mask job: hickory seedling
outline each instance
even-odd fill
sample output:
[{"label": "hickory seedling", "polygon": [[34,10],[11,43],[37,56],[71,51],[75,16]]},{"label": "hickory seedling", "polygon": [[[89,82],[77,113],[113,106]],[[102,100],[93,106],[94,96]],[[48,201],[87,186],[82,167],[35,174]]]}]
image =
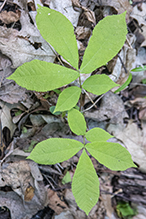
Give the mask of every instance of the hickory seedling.
[{"label": "hickory seedling", "polygon": [[[73,67],[69,68],[60,65],[38,60],[33,60],[20,66],[16,70],[8,79],[12,79],[19,85],[29,90],[34,90],[39,92],[50,91],[71,83],[77,79],[79,82],[79,86],[70,86],[64,89],[60,94],[54,112],[60,111],[61,112],[67,111],[67,118],[69,126],[72,132],[83,137],[83,141],[82,143],[76,140],[63,138],[51,138],[43,141],[37,144],[30,154],[28,158],[40,164],[50,165],[62,162],[69,159],[82,149],[82,152],[73,177],[72,184],[72,191],[78,206],[88,215],[92,208],[97,203],[99,196],[99,179],[91,160],[87,152],[108,168],[115,171],[119,170],[122,171],[135,166],[128,151],[118,143],[107,142],[107,140],[114,137],[100,128],[94,128],[88,131],[87,130],[86,122],[82,112],[75,108],[80,98],[82,90],[83,89],[88,92],[97,95],[101,95],[107,92],[114,87],[119,86],[119,85],[115,83],[105,74],[97,74],[90,76],[91,73],[96,69],[104,65],[116,55],[122,47],[126,39],[127,29],[125,19],[126,11],[122,14],[118,15],[107,16],[96,25],[94,29],[83,57],[82,63],[79,70],[79,58],[76,38],[74,34],[74,29],[70,21],[63,15],[59,12],[45,7],[38,6],[36,21],[37,26],[42,36],[55,50],[60,55]],[[81,74],[89,74],[89,76],[81,85]],[[89,143],[85,144],[85,139],[87,139]]]}]

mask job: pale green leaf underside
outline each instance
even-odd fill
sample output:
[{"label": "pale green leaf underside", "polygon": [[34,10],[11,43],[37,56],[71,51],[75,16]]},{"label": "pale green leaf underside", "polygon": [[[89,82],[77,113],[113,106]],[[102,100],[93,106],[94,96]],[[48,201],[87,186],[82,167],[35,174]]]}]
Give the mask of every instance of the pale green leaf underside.
[{"label": "pale green leaf underside", "polygon": [[77,165],[77,167],[73,178],[72,187],[72,191],[78,206],[83,210],[84,210],[87,215],[88,215],[91,210],[96,203],[97,203],[99,196],[99,182],[98,177],[95,170],[93,165],[85,150],[86,149],[84,149]]},{"label": "pale green leaf underside", "polygon": [[62,111],[61,112],[69,110],[74,107],[77,103],[79,99],[81,92],[81,88],[80,88],[76,86],[71,86],[73,87],[69,87],[62,91],[62,92],[59,96],[56,107],[54,112],[58,111]]},{"label": "pale green leaf underside", "polygon": [[84,135],[86,132],[87,126],[86,128],[86,123],[84,117],[81,112],[80,112],[76,109],[72,108],[74,109],[72,109],[69,111],[68,112],[68,123],[71,130],[71,131],[77,135]]},{"label": "pale green leaf underside", "polygon": [[30,159],[36,162],[36,163],[50,165],[62,162],[69,159],[70,158],[76,154],[79,150],[83,148],[83,144],[81,142],[71,139],[56,138],[52,138],[43,141],[37,144],[31,153],[28,157],[28,159]]},{"label": "pale green leaf underside", "polygon": [[64,15],[57,11],[44,7],[39,6],[37,13],[36,20],[37,26],[41,34],[46,41],[66,60],[75,68],[78,69],[78,62],[79,58],[78,53],[77,42],[74,33],[74,29],[72,24],[71,23]]},{"label": "pale green leaf underside", "polygon": [[87,48],[83,57],[83,61],[80,70],[81,73],[90,73],[96,69],[104,65],[114,57],[119,51],[122,47],[126,39],[127,29],[125,18],[126,11],[122,14],[118,15],[107,16],[96,25],[93,31],[93,34],[89,41]]},{"label": "pale green leaf underside", "polygon": [[70,69],[64,67],[59,65],[38,60],[33,60],[33,61],[25,63],[21,66],[16,69],[16,70],[8,79],[14,80],[17,84],[29,90],[42,91],[49,91],[63,86],[75,80],[79,77],[79,73],[77,71]]},{"label": "pale green leaf underside", "polygon": [[100,128],[94,128],[92,129],[87,132],[86,132],[85,136],[88,141],[93,142],[102,141],[106,141],[111,138],[113,137],[113,136],[109,134],[109,133],[104,130]]},{"label": "pale green leaf underside", "polygon": [[89,92],[94,93],[92,94],[100,95],[107,92],[108,91],[114,87],[119,86],[119,85],[112,81],[107,75],[103,74],[101,75],[95,75],[91,76],[85,80],[85,81],[82,86],[83,88]]},{"label": "pale green leaf underside", "polygon": [[91,155],[95,158],[102,164],[106,166],[108,168],[115,171],[121,170],[122,171],[127,169],[128,168],[132,167],[136,167],[131,158],[131,156],[130,154],[124,147],[117,143],[105,142],[92,142],[94,143],[89,143],[85,145],[86,148]]}]

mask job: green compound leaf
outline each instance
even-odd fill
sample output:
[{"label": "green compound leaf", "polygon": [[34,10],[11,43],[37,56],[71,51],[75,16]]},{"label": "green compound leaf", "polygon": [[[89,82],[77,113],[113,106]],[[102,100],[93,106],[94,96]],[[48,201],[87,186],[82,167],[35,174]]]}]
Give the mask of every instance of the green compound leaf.
[{"label": "green compound leaf", "polygon": [[84,145],[80,142],[72,139],[55,138],[51,138],[43,141],[37,144],[31,153],[27,158],[28,159],[30,159],[36,162],[36,163],[50,165],[65,161],[66,160],[67,160],[73,156],[80,150],[82,149]]},{"label": "green compound leaf", "polygon": [[71,131],[77,135],[84,135],[86,132],[87,127],[86,126],[86,122],[83,115],[82,114],[82,113],[78,111],[79,110],[73,108],[73,110],[72,108],[69,112],[68,110],[68,123],[71,130]]},{"label": "green compound leaf", "polygon": [[88,215],[91,210],[96,203],[97,203],[99,196],[99,182],[98,177],[95,170],[93,165],[85,150],[86,149],[84,149],[77,165],[77,167],[73,178],[72,187],[72,191],[78,206],[83,210],[84,210],[87,215]]},{"label": "green compound leaf", "polygon": [[79,73],[76,71],[59,65],[38,60],[33,60],[33,61],[25,63],[21,66],[17,68],[15,72],[9,77],[7,79],[13,80],[19,85],[29,90],[33,90],[42,92],[45,91],[49,91],[60,87],[69,83],[70,83],[75,80],[79,77]]},{"label": "green compound leaf", "polygon": [[94,128],[92,129],[87,132],[86,132],[85,136],[88,141],[93,142],[102,141],[106,141],[111,138],[113,137],[113,136],[109,134],[109,133],[104,130],[100,128]]},{"label": "green compound leaf", "polygon": [[122,86],[117,89],[114,93],[115,93],[119,92],[123,90],[128,86],[132,79],[132,74],[130,73],[128,78],[126,82],[123,84],[122,85]]},{"label": "green compound leaf", "polygon": [[124,14],[117,15],[107,16],[96,25],[93,31],[93,34],[89,41],[87,48],[83,57],[83,61],[80,70],[81,73],[90,73],[96,69],[104,65],[114,57],[119,51],[122,47],[126,39],[127,29],[127,27],[125,19],[126,12],[122,13]]},{"label": "green compound leaf", "polygon": [[119,86],[119,85],[112,81],[107,75],[103,74],[101,75],[95,75],[91,76],[85,80],[85,81],[82,86],[83,88],[89,92],[94,93],[92,94],[100,95],[107,92],[114,87]]},{"label": "green compound leaf", "polygon": [[94,143],[89,143],[85,145],[86,148],[91,155],[95,158],[102,164],[106,166],[108,168],[115,171],[121,170],[122,171],[127,169],[128,168],[132,167],[136,167],[136,166],[133,162],[130,154],[124,147],[117,143],[105,142],[92,142]]},{"label": "green compound leaf", "polygon": [[46,7],[42,7],[39,5],[37,12],[36,20],[37,26],[41,34],[46,41],[66,60],[75,68],[78,69],[78,62],[79,58],[78,53],[77,42],[74,33],[74,29],[72,24],[71,23],[64,15],[57,11],[50,9]]},{"label": "green compound leaf", "polygon": [[54,112],[58,111],[62,111],[61,112],[69,110],[74,107],[77,103],[79,99],[81,92],[81,88],[80,88],[76,86],[71,86],[73,87],[69,87],[62,91],[62,92],[59,96],[56,107]]}]

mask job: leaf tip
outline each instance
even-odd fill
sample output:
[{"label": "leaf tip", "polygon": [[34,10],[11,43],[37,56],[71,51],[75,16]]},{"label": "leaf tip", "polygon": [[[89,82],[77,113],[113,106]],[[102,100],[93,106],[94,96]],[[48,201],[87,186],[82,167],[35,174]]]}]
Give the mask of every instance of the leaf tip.
[{"label": "leaf tip", "polygon": [[131,167],[138,168],[138,164],[137,166],[133,161],[133,166]]},{"label": "leaf tip", "polygon": [[37,4],[38,9],[41,9],[43,7],[39,4]]}]

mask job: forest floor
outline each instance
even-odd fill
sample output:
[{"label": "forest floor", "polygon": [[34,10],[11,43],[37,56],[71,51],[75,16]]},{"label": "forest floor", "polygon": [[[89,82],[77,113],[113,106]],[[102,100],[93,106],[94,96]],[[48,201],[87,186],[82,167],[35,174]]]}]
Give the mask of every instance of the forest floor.
[{"label": "forest floor", "polygon": [[[110,62],[96,70],[93,74],[106,74],[117,83],[121,85],[126,82],[132,69],[137,67],[146,65],[146,1],[125,0],[27,0],[0,0],[0,119],[0,158],[1,162],[0,183],[0,219],[63,219],[115,219],[119,218],[146,219],[146,71],[132,72],[132,80],[128,86],[122,91],[115,94],[113,89],[106,93],[98,103],[84,114],[89,129],[99,127],[107,131],[114,136],[112,142],[118,142],[128,150],[138,168],[130,168],[125,171],[111,171],[93,159],[92,160],[100,181],[100,197],[98,201],[87,217],[82,210],[78,208],[71,190],[71,182],[80,154],[80,152],[70,159],[59,164],[51,165],[39,165],[33,161],[25,160],[37,143],[52,137],[69,138],[76,139],[80,141],[80,137],[71,132],[67,123],[60,115],[53,115],[50,110],[50,106],[55,106],[59,95],[54,91],[42,92],[29,91],[17,85],[14,81],[6,79],[9,76],[21,65],[34,59],[45,60],[49,62],[58,62],[57,58],[39,32],[36,26],[35,17],[37,13],[37,4],[55,9],[65,15],[73,24],[78,44],[80,63],[95,25],[107,15],[120,14],[127,10],[126,19],[128,32],[126,42],[118,54]],[[92,104],[86,96],[83,108],[85,111]],[[96,95],[90,96],[94,102],[97,98]],[[83,75],[82,81],[86,80],[86,75]]]}]

